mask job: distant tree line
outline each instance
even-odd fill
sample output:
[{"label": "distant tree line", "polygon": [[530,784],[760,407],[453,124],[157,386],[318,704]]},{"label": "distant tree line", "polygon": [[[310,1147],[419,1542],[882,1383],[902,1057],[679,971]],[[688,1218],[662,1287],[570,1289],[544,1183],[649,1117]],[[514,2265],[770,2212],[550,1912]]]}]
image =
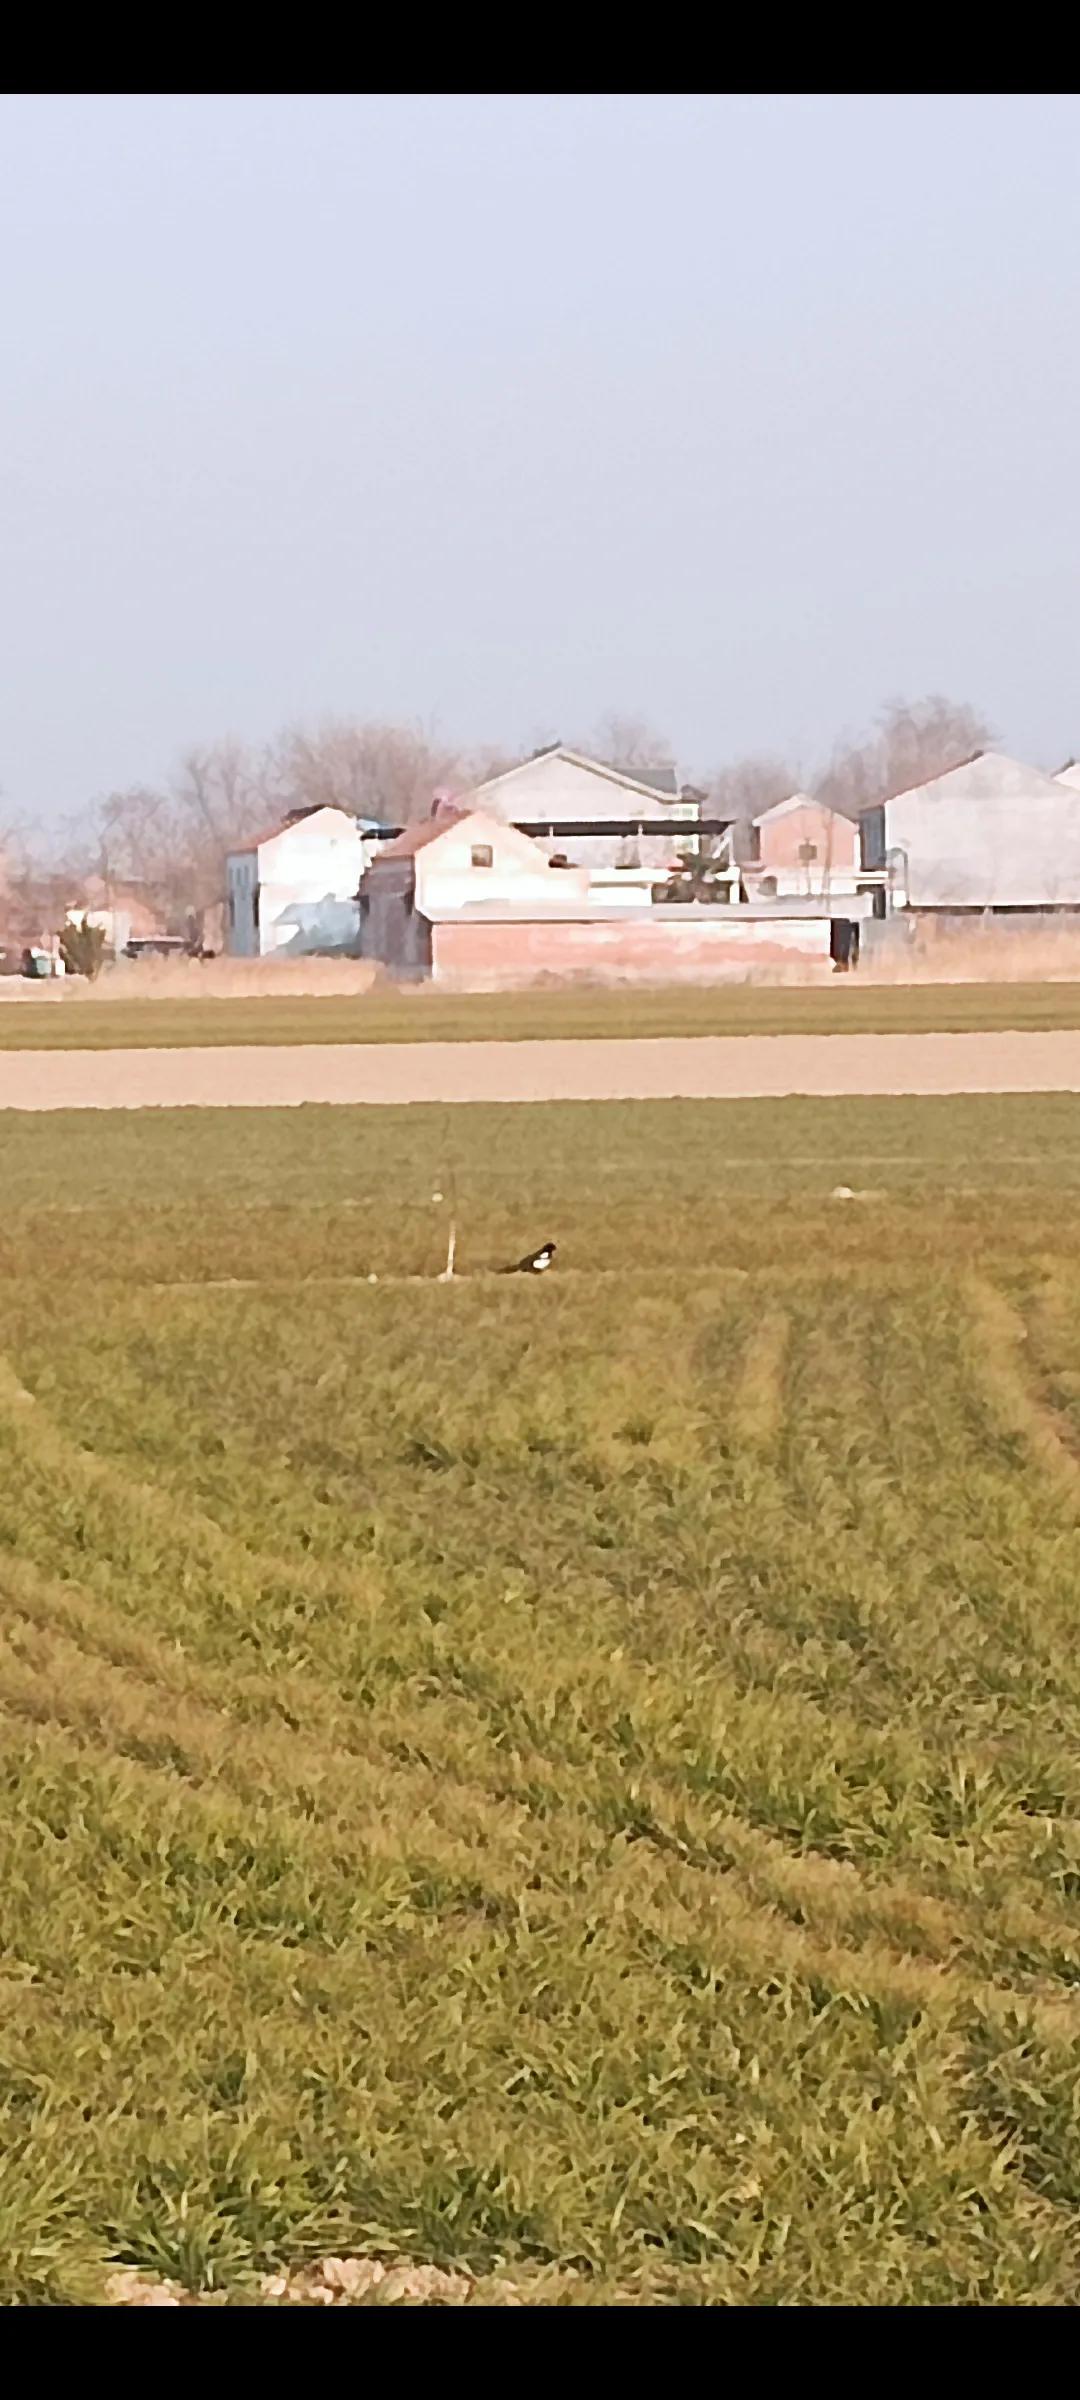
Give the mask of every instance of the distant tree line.
[{"label": "distant tree line", "polygon": [[[227,738],[187,751],[167,786],[132,786],[99,796],[81,818],[66,827],[50,864],[14,826],[0,833],[0,894],[23,915],[55,916],[91,880],[104,887],[139,885],[178,929],[198,921],[223,898],[225,855],[280,822],[289,811],[330,803],[381,822],[406,823],[427,816],[436,788],[467,789],[515,763],[514,757],[492,749],[449,746],[426,730],[339,718],[314,731],[293,726],[260,747]],[[891,701],[868,736],[841,740],[824,767],[808,774],[794,761],[771,755],[744,756],[691,778],[715,815],[750,816],[797,789],[808,789],[848,814],[945,770],[995,738],[974,708],[934,695],[920,702]],[[626,771],[673,764],[676,754],[671,740],[637,717],[612,713],[571,745]]]}]

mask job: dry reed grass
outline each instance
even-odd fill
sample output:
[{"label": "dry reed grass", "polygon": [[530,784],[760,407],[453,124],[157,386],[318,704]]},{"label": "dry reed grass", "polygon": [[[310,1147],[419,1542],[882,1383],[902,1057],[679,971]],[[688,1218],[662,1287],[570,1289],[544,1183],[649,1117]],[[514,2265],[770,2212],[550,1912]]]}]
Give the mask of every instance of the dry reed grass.
[{"label": "dry reed grass", "polygon": [[383,978],[373,961],[328,957],[248,960],[219,957],[202,961],[179,958],[146,958],[109,967],[93,982],[77,977],[35,982],[16,977],[0,978],[0,1003],[45,1002],[55,1006],[96,1004],[123,1001],[226,1000],[244,998],[360,997],[373,990]]},{"label": "dry reed grass", "polygon": [[[13,976],[0,979],[0,1004],[45,1003],[59,1007],[116,1002],[250,999],[355,998],[376,991],[393,992],[403,999],[420,1000],[432,987],[397,984],[376,962],[340,957],[245,960],[221,957],[203,962],[149,958],[108,968],[92,985],[77,977],[35,984]],[[1080,921],[1035,920],[1011,927],[999,921],[974,922],[970,928],[939,928],[920,920],[910,936],[875,945],[867,940],[860,968],[849,980],[852,989],[880,986],[1080,982]],[[827,961],[794,959],[769,966],[742,966],[735,960],[710,978],[709,988],[807,989],[838,984]],[[684,977],[666,985],[616,972],[591,974],[577,970],[562,977],[547,970],[526,982],[516,977],[512,989],[535,993],[640,993],[692,989]],[[447,994],[485,991],[497,998],[499,989],[487,978],[473,987],[459,978],[438,988]]]},{"label": "dry reed grass", "polygon": [[858,971],[858,981],[878,984],[1055,982],[1080,980],[1080,920],[1073,916],[1066,922],[1035,918],[1012,927],[999,920],[976,921],[967,928],[937,928],[923,921],[917,924],[912,940],[884,944],[876,951],[869,946]]}]

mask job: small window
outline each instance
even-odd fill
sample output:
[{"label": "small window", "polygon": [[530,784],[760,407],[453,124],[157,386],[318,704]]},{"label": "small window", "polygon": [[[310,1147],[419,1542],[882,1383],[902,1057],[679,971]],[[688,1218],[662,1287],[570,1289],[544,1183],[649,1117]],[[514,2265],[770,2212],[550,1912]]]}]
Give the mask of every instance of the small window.
[{"label": "small window", "polygon": [[818,844],[809,841],[805,841],[799,845],[798,855],[800,864],[807,866],[815,862],[818,856]]},{"label": "small window", "polygon": [[473,868],[484,869],[491,869],[493,865],[493,846],[486,844],[476,844],[471,846],[471,864]]},{"label": "small window", "polygon": [[772,874],[766,874],[760,877],[758,885],[758,895],[763,898],[775,898],[777,894],[777,877]]}]

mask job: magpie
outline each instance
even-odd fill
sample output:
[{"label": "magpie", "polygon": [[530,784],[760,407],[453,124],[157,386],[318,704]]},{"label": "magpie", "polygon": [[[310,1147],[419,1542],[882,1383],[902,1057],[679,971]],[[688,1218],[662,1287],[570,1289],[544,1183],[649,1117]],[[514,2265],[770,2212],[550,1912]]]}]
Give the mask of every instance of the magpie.
[{"label": "magpie", "polygon": [[543,1272],[551,1265],[557,1245],[551,1241],[547,1241],[542,1246],[513,1265],[499,1270],[504,1274],[538,1274]]}]

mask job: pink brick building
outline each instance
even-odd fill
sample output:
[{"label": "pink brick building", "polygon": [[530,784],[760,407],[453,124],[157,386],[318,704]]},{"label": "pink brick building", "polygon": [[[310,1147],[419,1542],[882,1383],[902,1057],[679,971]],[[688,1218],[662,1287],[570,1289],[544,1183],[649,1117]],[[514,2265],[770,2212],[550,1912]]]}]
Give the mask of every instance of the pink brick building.
[{"label": "pink brick building", "polygon": [[[445,811],[386,845],[373,860],[361,884],[362,951],[401,977],[432,979],[461,989],[506,988],[548,978],[656,982],[731,980],[753,969],[775,969],[802,960],[828,965],[834,942],[833,919],[818,897],[745,904],[651,901],[632,883],[621,898],[607,884],[599,892],[585,867],[562,864],[532,840],[478,809],[463,815]],[[859,901],[851,901],[851,916],[863,913]]]},{"label": "pink brick building", "polygon": [[807,795],[798,792],[761,813],[748,825],[744,822],[733,827],[729,840],[733,859],[739,864],[747,898],[818,900],[830,903],[857,895],[860,879],[860,840],[857,822]]}]

